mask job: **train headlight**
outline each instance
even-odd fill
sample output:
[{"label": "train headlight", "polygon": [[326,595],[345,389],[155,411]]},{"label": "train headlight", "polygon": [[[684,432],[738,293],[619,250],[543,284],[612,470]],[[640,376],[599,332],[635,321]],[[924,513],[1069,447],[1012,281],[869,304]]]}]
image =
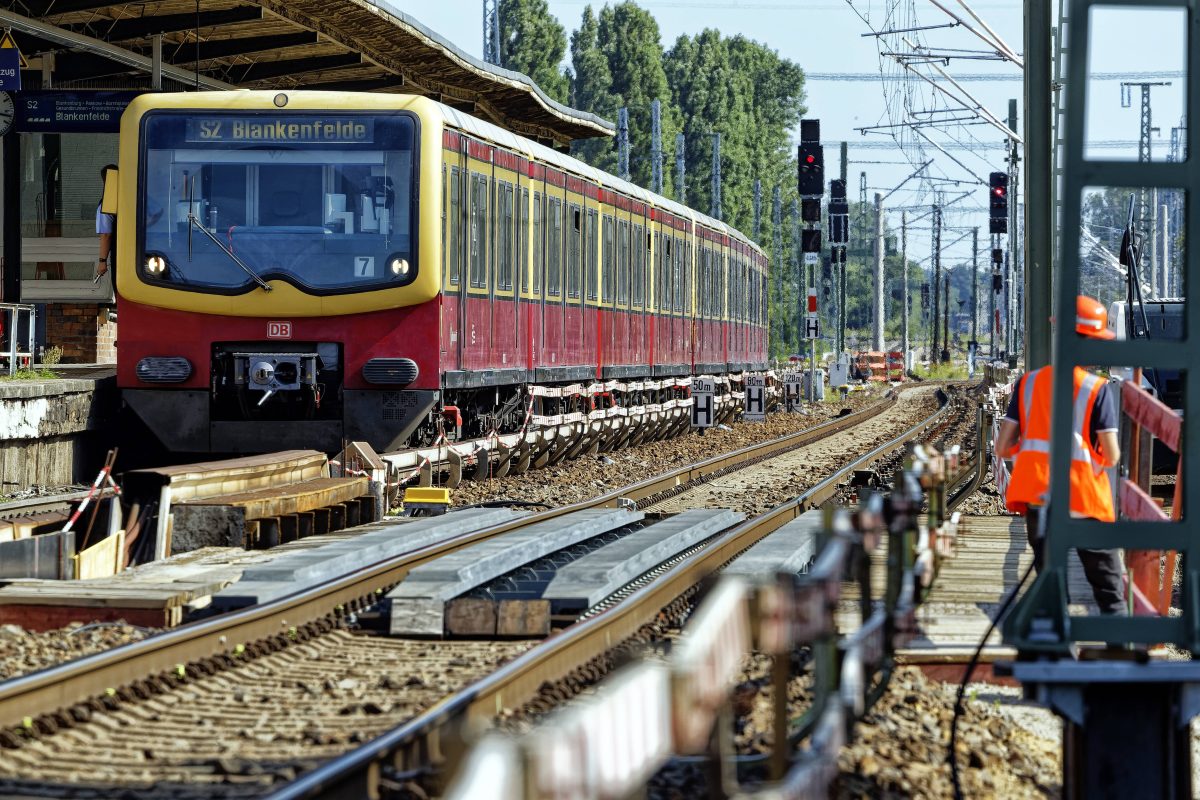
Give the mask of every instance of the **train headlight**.
[{"label": "train headlight", "polygon": [[390,267],[393,275],[399,277],[403,278],[408,276],[410,269],[410,265],[407,259],[399,257],[394,257],[390,262]]},{"label": "train headlight", "polygon": [[162,255],[147,255],[145,263],[145,270],[150,276],[160,277],[165,274],[167,267],[167,261]]}]

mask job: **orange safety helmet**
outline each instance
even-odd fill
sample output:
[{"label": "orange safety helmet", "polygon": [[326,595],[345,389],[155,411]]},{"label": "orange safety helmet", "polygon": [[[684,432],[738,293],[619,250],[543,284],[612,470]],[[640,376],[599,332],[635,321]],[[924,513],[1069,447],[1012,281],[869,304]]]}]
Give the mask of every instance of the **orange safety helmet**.
[{"label": "orange safety helmet", "polygon": [[1107,328],[1108,315],[1104,305],[1093,298],[1080,294],[1077,298],[1076,319],[1075,330],[1080,335],[1091,338],[1111,340],[1116,338],[1115,333]]}]

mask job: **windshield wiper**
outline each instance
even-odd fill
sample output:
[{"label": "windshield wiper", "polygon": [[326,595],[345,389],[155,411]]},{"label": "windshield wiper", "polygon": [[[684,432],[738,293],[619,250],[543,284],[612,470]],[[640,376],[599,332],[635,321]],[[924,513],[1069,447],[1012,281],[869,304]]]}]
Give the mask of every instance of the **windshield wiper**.
[{"label": "windshield wiper", "polygon": [[189,209],[188,216],[189,226],[193,225],[211,240],[218,249],[225,254],[244,271],[266,291],[272,291],[273,287],[233,252],[231,248],[226,248],[212,232],[205,228],[197,216]]}]

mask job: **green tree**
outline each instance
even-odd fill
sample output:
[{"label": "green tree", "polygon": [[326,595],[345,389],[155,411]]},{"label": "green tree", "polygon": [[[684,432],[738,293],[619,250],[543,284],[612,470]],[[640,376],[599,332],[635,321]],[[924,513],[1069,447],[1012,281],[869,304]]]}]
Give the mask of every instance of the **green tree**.
[{"label": "green tree", "polygon": [[[571,103],[575,108],[593,113],[608,120],[616,120],[619,101],[612,91],[612,78],[607,59],[599,44],[599,23],[590,5],[584,9],[580,27],[571,35],[572,78],[571,91]],[[616,157],[612,142],[605,138],[593,138],[574,141],[571,149],[572,155],[600,169],[610,160],[615,168]]]},{"label": "green tree", "polygon": [[560,66],[566,53],[567,41],[564,28],[550,13],[546,0],[499,0],[501,66],[507,69],[523,73],[529,77],[551,98],[564,103],[568,101],[569,79]]},{"label": "green tree", "polygon": [[[685,142],[685,196],[687,205],[707,213],[712,209],[711,173],[713,133],[722,132],[722,199],[724,204],[726,177],[726,161],[731,163],[739,156],[735,137],[729,136],[737,121],[730,118],[736,103],[727,47],[719,32],[713,29],[706,29],[693,37],[681,36],[666,57],[666,73],[670,82],[672,100],[680,111]],[[765,226],[763,244],[770,243],[770,226]]]},{"label": "green tree", "polygon": [[[657,98],[662,106],[662,132],[664,151],[664,194],[670,195],[670,153],[678,125],[678,115],[670,104],[671,95],[663,65],[664,57],[658,24],[652,15],[629,0],[602,8],[598,17],[597,42],[607,61],[611,82],[609,90],[619,106],[629,108],[629,131],[631,146],[630,170],[633,182],[649,188],[652,169],[650,156],[651,146],[651,102]],[[616,141],[596,166],[611,171],[616,169]]]}]

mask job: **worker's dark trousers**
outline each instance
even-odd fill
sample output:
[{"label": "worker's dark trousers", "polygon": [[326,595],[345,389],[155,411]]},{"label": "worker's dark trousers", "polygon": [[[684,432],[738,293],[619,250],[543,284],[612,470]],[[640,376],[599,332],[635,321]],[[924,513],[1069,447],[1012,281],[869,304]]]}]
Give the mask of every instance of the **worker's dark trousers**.
[{"label": "worker's dark trousers", "polygon": [[[1081,549],[1077,551],[1087,579],[1092,588],[1095,600],[1102,614],[1124,614],[1128,610],[1124,595],[1123,570],[1119,551],[1114,549]],[[1026,511],[1027,537],[1034,554],[1035,571],[1040,573],[1044,563],[1044,541],[1038,534],[1039,516],[1042,509],[1031,507]]]}]

